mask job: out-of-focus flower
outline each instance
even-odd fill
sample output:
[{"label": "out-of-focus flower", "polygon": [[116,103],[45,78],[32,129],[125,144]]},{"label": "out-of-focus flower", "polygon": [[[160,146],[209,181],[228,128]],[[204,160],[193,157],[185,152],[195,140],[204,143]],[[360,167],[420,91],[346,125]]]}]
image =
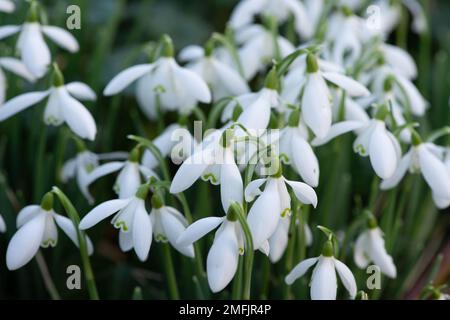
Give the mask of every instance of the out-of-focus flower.
[{"label": "out-of-focus flower", "polygon": [[3,12],[10,13],[14,12],[15,8],[15,5],[13,1],[7,0],[0,0],[0,11]]},{"label": "out-of-focus flower", "polygon": [[35,78],[27,69],[25,65],[19,60],[14,58],[6,57],[2,57],[4,58],[0,58],[0,107],[4,103],[6,95],[6,90],[8,86],[6,77],[3,70],[7,70],[25,79],[30,82],[34,82]]}]

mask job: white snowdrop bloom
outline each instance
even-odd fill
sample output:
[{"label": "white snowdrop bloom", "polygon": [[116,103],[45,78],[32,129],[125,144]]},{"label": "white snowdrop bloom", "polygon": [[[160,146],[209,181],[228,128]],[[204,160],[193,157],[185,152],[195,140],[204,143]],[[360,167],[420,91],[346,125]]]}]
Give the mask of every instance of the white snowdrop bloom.
[{"label": "white snowdrop bloom", "polygon": [[80,49],[78,43],[71,33],[64,29],[59,27],[39,24],[39,15],[37,11],[36,3],[32,2],[27,21],[22,25],[8,25],[0,27],[0,39],[7,37],[20,32],[16,47],[21,57],[21,59],[28,69],[35,77],[39,78],[45,75],[51,63],[51,53],[44,39],[43,34],[60,47],[67,50],[72,53],[76,52]]},{"label": "white snowdrop bloom", "polygon": [[[439,209],[444,209],[449,207],[450,205],[450,198],[442,197],[437,194],[438,193],[433,193],[433,198],[434,202]],[[446,155],[444,160],[444,164],[447,170],[447,172],[450,178],[450,149],[448,148],[447,147]]]},{"label": "white snowdrop bloom", "polygon": [[194,258],[194,248],[192,244],[184,246],[183,245],[179,245],[177,241],[188,225],[188,223],[184,216],[175,208],[156,203],[154,203],[159,201],[152,200],[152,204],[153,208],[150,214],[150,218],[153,229],[153,232],[156,242],[168,242],[178,251],[187,257]]},{"label": "white snowdrop bloom", "polygon": [[169,37],[163,37],[163,55],[153,63],[143,64],[138,65],[125,69],[113,78],[106,87],[103,93],[107,96],[114,95],[122,91],[132,83],[137,80],[136,96],[140,106],[143,111],[150,119],[154,119],[158,113],[159,106],[162,111],[177,111],[181,114],[189,114],[196,106],[198,102],[208,103],[211,102],[211,94],[207,85],[203,79],[193,71],[179,66],[173,57],[173,46]]},{"label": "white snowdrop bloom", "polygon": [[292,167],[301,177],[307,184],[313,187],[317,187],[319,183],[319,165],[318,160],[313,150],[308,142],[308,133],[304,125],[302,125],[299,116],[299,111],[296,110],[291,113],[288,126],[285,127],[280,134],[279,147],[279,153],[281,161],[292,166]]},{"label": "white snowdrop bloom", "polygon": [[145,202],[149,189],[149,185],[141,185],[133,196],[126,199],[117,199],[104,202],[93,209],[81,220],[79,227],[82,231],[90,228],[98,223],[102,220],[115,214],[111,222],[115,228],[120,229],[119,240],[120,246],[122,250],[127,251],[134,248],[136,254],[141,261],[146,261],[151,247],[153,227],[145,206]]},{"label": "white snowdrop bloom", "polygon": [[13,1],[9,0],[0,0],[0,11],[3,12],[10,13],[14,12],[15,8],[15,5]]},{"label": "white snowdrop bloom", "polygon": [[416,0],[407,0],[397,1],[393,2],[388,0],[379,0],[375,2],[378,7],[380,11],[379,13],[379,17],[381,20],[379,24],[380,32],[383,34],[387,34],[394,30],[397,26],[400,20],[401,10],[401,6],[402,4],[409,10],[413,17],[412,22],[412,28],[414,32],[419,33],[424,32],[427,28],[427,23],[425,13],[420,3]]},{"label": "white snowdrop bloom", "polygon": [[74,133],[81,138],[85,139],[94,140],[97,132],[95,120],[85,106],[76,99],[92,101],[96,99],[96,95],[90,87],[81,82],[73,82],[65,84],[61,73],[55,63],[53,77],[53,84],[48,90],[25,93],[10,100],[0,107],[0,121],[3,121],[16,114],[42,101],[47,98],[47,102],[44,113],[44,122],[48,125],[58,126],[65,122]]},{"label": "white snowdrop bloom", "polygon": [[[288,40],[281,36],[277,36],[276,46],[271,32],[260,25],[251,25],[240,30],[236,34],[236,41],[243,46],[239,49],[239,54],[245,77],[248,80],[252,78],[260,71],[264,70],[267,65],[271,63],[273,59],[277,58],[277,54],[282,58],[295,51],[294,47]],[[279,53],[277,53],[277,47],[279,49]]]},{"label": "white snowdrop bloom", "polygon": [[209,217],[198,220],[186,228],[186,229],[180,236],[177,241],[178,245],[185,246],[191,245],[211,231],[217,228],[213,243],[208,253],[206,270],[209,286],[213,292],[218,292],[224,289],[232,280],[237,270],[238,265],[239,255],[244,253],[244,237],[242,229],[235,215],[230,211],[227,216],[221,217]]},{"label": "white snowdrop bloom", "polygon": [[3,233],[6,231],[6,225],[2,215],[0,215],[0,232]]},{"label": "white snowdrop bloom", "polygon": [[413,79],[417,77],[417,67],[415,62],[411,55],[405,50],[399,47],[385,43],[380,43],[379,49],[382,54],[386,64],[390,66],[394,71],[396,73],[400,74],[408,79]]},{"label": "white snowdrop bloom", "polygon": [[3,70],[7,70],[25,79],[30,82],[34,82],[35,78],[27,69],[25,65],[19,60],[14,58],[8,57],[2,57],[0,60],[0,106],[4,103],[6,95],[6,90],[8,86],[6,77]]},{"label": "white snowdrop bloom", "polygon": [[[193,71],[201,77],[210,87],[215,101],[227,96],[237,96],[249,92],[250,90],[247,83],[236,70],[220,60],[213,54],[212,50],[207,50],[211,52],[208,52],[197,46],[188,46],[181,51],[179,57],[188,62],[189,62],[185,67]],[[197,57],[189,59],[194,54],[189,51],[198,50],[199,49],[203,51],[200,57]]]},{"label": "white snowdrop bloom", "polygon": [[207,141],[204,141],[196,152],[184,161],[175,175],[171,184],[170,192],[174,194],[182,192],[192,186],[197,179],[201,178],[214,184],[220,184],[220,188],[221,200],[224,211],[228,213],[229,205],[233,201],[243,204],[243,181],[238,167],[235,161],[231,140],[233,139],[233,130],[219,130],[211,134]]},{"label": "white snowdrop bloom", "polygon": [[363,85],[348,77],[342,74],[330,72],[321,72],[316,58],[312,54],[308,54],[307,59],[307,77],[301,102],[302,114],[303,119],[306,124],[318,138],[322,138],[327,135],[332,123],[331,95],[326,80],[336,85],[345,91],[351,96],[367,96],[371,94]]},{"label": "white snowdrop bloom", "polygon": [[66,161],[63,166],[61,172],[61,179],[63,183],[67,183],[69,179],[76,178],[77,185],[83,195],[89,203],[93,205],[94,199],[90,193],[88,187],[90,180],[89,175],[93,170],[99,166],[99,160],[116,160],[126,159],[128,155],[126,152],[117,152],[101,154],[96,154],[84,148],[81,148],[75,157]]},{"label": "white snowdrop bloom", "polygon": [[291,14],[295,20],[295,28],[298,34],[303,38],[308,38],[312,36],[313,32],[313,26],[302,2],[294,0],[243,0],[235,7],[231,15],[229,24],[234,28],[238,29],[246,26],[254,22],[255,15],[259,15],[277,18],[277,23],[281,24],[285,22]]},{"label": "white snowdrop bloom", "polygon": [[336,270],[342,283],[348,292],[351,299],[355,298],[357,291],[356,281],[350,269],[343,263],[333,256],[333,249],[331,241],[327,241],[321,255],[317,257],[304,260],[299,263],[285,278],[285,282],[290,285],[296,280],[301,277],[314,265],[315,265],[312,275],[310,285],[311,300],[335,300],[337,293],[337,283]]},{"label": "white snowdrop bloom", "polygon": [[396,278],[396,267],[391,256],[386,252],[385,243],[382,230],[377,226],[375,221],[369,221],[369,228],[360,234],[357,239],[354,248],[354,261],[359,268],[364,269],[372,262],[380,268],[380,271],[390,278]]},{"label": "white snowdrop bloom", "polygon": [[[364,100],[371,99],[369,106],[364,103],[366,101],[359,101],[362,99],[356,99],[345,95],[345,99],[346,100],[342,101],[344,93],[342,90],[337,90],[332,92],[333,98],[332,110],[333,114],[333,121],[337,121],[340,120],[341,113],[341,109],[343,106],[344,121],[358,122],[362,124],[367,124],[370,120],[367,109],[370,105],[376,101],[372,94],[370,97],[361,98]],[[362,130],[356,129],[354,130],[359,134]],[[332,126],[332,127],[336,124],[333,124]]]},{"label": "white snowdrop bloom", "polygon": [[[281,218],[290,213],[291,207],[291,199],[288,191],[287,186],[291,187],[297,199],[302,203],[307,204],[312,204],[315,208],[317,204],[317,196],[314,190],[310,186],[305,183],[286,180],[279,171],[276,175],[265,178],[258,179],[253,181],[248,184],[245,190],[245,201],[252,202],[256,196],[259,196],[253,204],[247,217],[248,224],[251,231],[255,248],[260,248],[275,232]],[[263,192],[259,189],[265,182],[265,186]]]},{"label": "white snowdrop bloom", "polygon": [[[289,228],[291,221],[291,216],[287,215],[281,218],[275,231],[269,239],[269,257],[271,262],[274,263],[278,262],[282,257],[287,247],[289,238]],[[309,247],[312,243],[312,233],[308,225],[305,223],[303,229],[305,245]]]},{"label": "white snowdrop bloom", "polygon": [[123,161],[112,161],[101,165],[92,170],[88,175],[85,186],[86,188],[93,183],[93,182],[106,175],[119,171],[116,181],[113,188],[120,199],[127,199],[133,196],[137,191],[140,185],[151,177],[157,178],[156,172],[144,166],[139,163],[140,154],[138,149],[134,148],[131,152],[127,160]]},{"label": "white snowdrop bloom", "polygon": [[390,178],[394,173],[397,168],[398,162],[401,156],[401,151],[400,146],[397,140],[386,128],[385,122],[382,120],[382,116],[371,120],[364,128],[355,140],[353,144],[353,148],[355,152],[364,157],[369,156],[371,164],[375,172],[380,178],[385,179]]},{"label": "white snowdrop bloom", "polygon": [[[8,245],[6,256],[6,262],[8,269],[13,270],[20,268],[29,262],[36,254],[40,247],[46,248],[49,247],[55,247],[58,241],[58,233],[57,226],[67,235],[76,246],[79,246],[77,229],[69,218],[57,214],[53,209],[53,194],[47,193],[43,198],[41,205],[30,205],[25,207],[19,212],[16,222],[18,230],[11,239]],[[93,254],[93,244],[86,235],[86,242],[89,255]]]},{"label": "white snowdrop bloom", "polygon": [[448,169],[448,163],[443,163],[443,154],[440,148],[431,143],[423,143],[417,135],[413,133],[412,137],[413,145],[409,151],[402,157],[397,168],[392,176],[388,179],[384,179],[379,186],[384,190],[390,189],[398,185],[408,170],[411,172],[421,172],[424,179],[432,191],[434,200],[437,206],[441,208],[446,207],[448,202],[450,201],[450,173]]}]

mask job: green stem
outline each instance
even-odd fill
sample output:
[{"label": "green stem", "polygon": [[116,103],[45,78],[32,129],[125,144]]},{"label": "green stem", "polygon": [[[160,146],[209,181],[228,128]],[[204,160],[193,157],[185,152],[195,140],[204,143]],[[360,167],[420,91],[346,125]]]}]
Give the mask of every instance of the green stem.
[{"label": "green stem", "polygon": [[35,257],[44,282],[46,288],[49,293],[52,300],[60,300],[61,298],[49,272],[48,267],[44,258],[41,251],[39,250],[36,255]]},{"label": "green stem", "polygon": [[168,285],[169,289],[170,298],[174,300],[178,300],[180,299],[176,278],[173,263],[171,254],[169,244],[163,242],[162,247],[163,259],[164,261],[167,280]]},{"label": "green stem", "polygon": [[55,186],[52,190],[54,194],[58,197],[67,214],[72,221],[77,232],[77,238],[78,238],[80,254],[82,262],[87,286],[89,295],[91,300],[98,300],[99,298],[94,275],[91,265],[87,248],[86,236],[85,233],[78,228],[80,222],[80,218],[78,213],[71,202],[63,192],[59,188]]},{"label": "green stem", "polygon": [[242,291],[242,286],[243,280],[242,282],[243,270],[243,260],[244,260],[242,256],[239,256],[239,259],[237,273],[235,278],[234,278],[232,290],[232,300],[238,300],[240,299],[240,295]]}]

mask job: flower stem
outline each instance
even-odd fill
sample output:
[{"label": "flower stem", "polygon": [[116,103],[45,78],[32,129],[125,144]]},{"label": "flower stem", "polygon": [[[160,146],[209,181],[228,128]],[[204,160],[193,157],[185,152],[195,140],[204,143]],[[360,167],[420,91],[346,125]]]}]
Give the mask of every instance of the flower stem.
[{"label": "flower stem", "polygon": [[169,245],[167,243],[163,243],[162,246],[162,251],[164,263],[166,271],[167,282],[169,289],[169,294],[171,299],[178,300],[180,299],[175,273],[171,254]]},{"label": "flower stem", "polygon": [[235,278],[233,282],[232,293],[232,297],[231,295],[232,300],[239,300],[240,296],[240,294],[242,291],[242,286],[243,266],[243,257],[239,255],[239,259],[237,273]]},{"label": "flower stem", "polygon": [[61,298],[49,272],[48,267],[43,256],[41,251],[39,250],[36,255],[35,257],[44,282],[46,288],[49,293],[52,300],[60,300]]},{"label": "flower stem", "polygon": [[87,246],[86,237],[85,233],[78,228],[80,220],[79,214],[78,213],[71,202],[63,192],[59,188],[55,186],[52,190],[54,194],[58,197],[67,214],[72,221],[77,231],[77,236],[79,244],[80,254],[82,262],[85,275],[86,283],[89,295],[91,300],[98,300],[99,298],[94,275],[91,265],[88,253]]}]

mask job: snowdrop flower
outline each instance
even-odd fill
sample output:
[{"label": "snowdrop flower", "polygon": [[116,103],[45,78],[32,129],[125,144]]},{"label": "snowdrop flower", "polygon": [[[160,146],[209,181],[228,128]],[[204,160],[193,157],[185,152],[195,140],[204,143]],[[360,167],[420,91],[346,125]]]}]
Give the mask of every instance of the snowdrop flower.
[{"label": "snowdrop flower", "polygon": [[[283,217],[282,216],[275,231],[268,241],[269,247],[269,258],[272,263],[278,262],[282,257],[287,247],[289,238],[289,229],[291,221],[291,216],[287,215]],[[306,223],[303,225],[304,239],[306,246],[310,246],[312,243],[312,233],[308,225]]]},{"label": "snowdrop flower", "polygon": [[[208,48],[212,45],[207,44],[205,50],[197,46],[188,46],[181,51],[179,56],[181,60],[190,62],[185,67],[193,71],[201,77],[210,87],[215,101],[227,96],[234,96],[243,94],[249,92],[249,88],[247,83],[236,70],[218,59],[213,53],[212,48]],[[202,55],[198,57],[192,58],[194,51],[202,50]]]},{"label": "snowdrop flower", "polygon": [[86,188],[95,181],[104,176],[115,172],[120,171],[114,185],[114,190],[120,199],[127,199],[133,196],[137,191],[140,185],[144,182],[143,179],[147,180],[151,177],[157,178],[156,172],[144,166],[139,163],[140,153],[138,148],[136,148],[131,151],[127,160],[123,161],[114,161],[101,165],[97,167],[89,173],[85,185]]},{"label": "snowdrop flower", "polygon": [[180,236],[177,241],[178,245],[185,246],[191,245],[211,231],[218,227],[218,230],[216,231],[213,243],[208,253],[206,270],[209,286],[213,292],[218,292],[224,289],[232,280],[237,270],[238,265],[239,255],[244,253],[244,239],[243,232],[234,212],[230,210],[226,217],[209,217],[198,220],[189,226]]},{"label": "snowdrop flower", "polygon": [[383,56],[384,62],[392,68],[396,74],[400,74],[408,79],[412,79],[416,78],[417,74],[417,67],[412,57],[408,52],[401,48],[396,46],[385,43],[380,43],[379,50]]},{"label": "snowdrop flower", "polygon": [[63,183],[67,183],[69,179],[76,178],[77,185],[83,195],[89,203],[93,205],[94,199],[90,193],[88,187],[90,180],[90,173],[99,166],[99,161],[104,160],[127,159],[128,154],[124,152],[117,152],[101,154],[96,154],[88,150],[82,145],[75,157],[66,161],[63,166],[61,172],[61,179]]},{"label": "snowdrop flower", "polygon": [[43,91],[31,92],[20,95],[6,102],[0,109],[0,121],[3,121],[12,116],[34,105],[47,98],[47,102],[44,113],[44,122],[48,125],[58,126],[65,122],[73,132],[81,138],[85,139],[94,140],[96,135],[97,130],[95,120],[83,104],[76,99],[93,101],[97,98],[92,89],[85,84],[80,82],[73,82],[66,84],[60,71],[56,64],[54,64],[53,83],[50,89]]},{"label": "snowdrop flower", "polygon": [[132,83],[138,80],[136,94],[140,106],[144,113],[151,119],[155,119],[159,107],[164,111],[177,111],[182,114],[189,114],[192,109],[200,102],[207,103],[211,102],[211,94],[209,88],[202,78],[192,71],[179,66],[173,57],[173,46],[170,39],[166,35],[163,39],[163,55],[153,63],[142,64],[131,67],[121,72],[112,79],[104,90],[104,95],[109,96],[114,95],[122,91]]},{"label": "snowdrop flower", "polygon": [[27,69],[23,63],[19,60],[14,58],[6,57],[2,57],[4,58],[0,58],[0,106],[4,103],[6,95],[7,84],[7,80],[3,70],[7,70],[25,79],[30,82],[34,82],[35,78]]},{"label": "snowdrop flower", "polygon": [[82,231],[90,228],[111,215],[115,214],[111,222],[115,228],[120,229],[120,233],[119,237],[120,247],[125,251],[131,250],[133,247],[140,261],[145,261],[149,254],[152,238],[153,227],[145,206],[145,199],[148,195],[149,185],[141,185],[135,194],[126,199],[117,199],[104,202],[93,209],[81,220],[79,227]]},{"label": "snowdrop flower", "polygon": [[385,242],[383,238],[383,232],[377,225],[375,218],[371,217],[368,222],[368,229],[359,235],[356,241],[354,249],[354,261],[359,268],[364,269],[368,266],[371,261],[380,268],[380,271],[391,278],[396,278],[396,269],[392,257],[387,252],[385,246]]},{"label": "snowdrop flower", "polygon": [[394,173],[397,168],[398,161],[401,155],[401,151],[400,146],[397,140],[386,128],[385,122],[382,119],[386,116],[387,108],[383,105],[378,111],[376,117],[370,121],[358,136],[354,142],[353,147],[354,151],[364,157],[369,156],[373,168],[375,172],[380,178],[385,179],[390,178]]},{"label": "snowdrop flower", "polygon": [[450,173],[447,166],[442,160],[442,152],[440,148],[431,143],[423,143],[418,134],[413,131],[412,136],[412,140],[413,144],[409,151],[402,157],[397,168],[391,177],[382,181],[380,187],[384,190],[390,189],[398,185],[408,170],[411,172],[421,172],[426,182],[431,189],[433,194],[433,198],[436,205],[441,208],[445,208],[450,201]]},{"label": "snowdrop flower", "polygon": [[310,285],[311,289],[310,292],[312,300],[335,300],[337,293],[337,283],[336,270],[351,299],[355,298],[357,291],[356,281],[350,269],[343,263],[333,256],[333,247],[332,243],[329,239],[325,244],[321,255],[317,257],[304,260],[297,265],[285,278],[285,282],[290,285],[296,280],[301,277],[314,265],[315,265],[312,275]]},{"label": "snowdrop flower", "polygon": [[392,2],[387,0],[379,0],[375,3],[380,9],[379,16],[381,20],[380,26],[381,28],[380,32],[387,34],[394,30],[400,21],[401,9],[402,3],[411,13],[413,18],[412,21],[412,28],[414,32],[419,33],[424,32],[427,28],[427,23],[425,13],[419,2],[416,0],[405,0]]},{"label": "snowdrop flower", "polygon": [[311,22],[302,2],[294,0],[243,0],[233,10],[230,20],[230,24],[233,28],[238,29],[246,26],[252,23],[256,15],[271,16],[275,17],[280,25],[281,24],[286,21],[291,13],[295,19],[295,28],[299,35],[304,38],[308,38],[312,36],[313,30]]},{"label": "snowdrop flower", "polygon": [[[43,198],[41,205],[32,205],[24,207],[19,213],[17,217],[17,224],[18,230],[11,239],[7,248],[6,259],[7,266],[9,270],[15,270],[27,264],[36,254],[40,247],[46,248],[49,247],[55,247],[58,241],[58,234],[57,225],[66,234],[77,247],[79,247],[77,231],[71,220],[54,212],[53,207],[53,193],[47,193]],[[90,256],[93,252],[93,246],[89,238],[86,236],[87,248]]]},{"label": "snowdrop flower", "polygon": [[15,3],[9,0],[0,0],[0,12],[12,13],[15,9]]},{"label": "snowdrop flower", "polygon": [[[288,191],[287,186],[291,187],[297,199],[302,203],[307,204],[312,204],[315,208],[317,204],[317,196],[314,190],[308,185],[304,183],[285,179],[282,174],[282,168],[279,159],[277,159],[278,171],[273,175],[266,178],[261,178],[253,181],[248,184],[245,190],[245,200],[250,203],[258,196],[259,196],[253,204],[248,214],[247,219],[253,238],[254,247],[259,248],[273,235],[281,218],[290,213],[291,207],[291,199]],[[264,191],[259,190],[263,184],[265,184]]]},{"label": "snowdrop flower", "polygon": [[279,145],[280,159],[285,163],[291,165],[294,170],[298,173],[307,184],[313,187],[317,187],[319,182],[319,165],[318,160],[313,150],[307,140],[308,138],[308,133],[306,127],[301,123],[299,110],[293,110],[290,116],[288,125],[282,130]]},{"label": "snowdrop flower", "polygon": [[[286,39],[280,36],[277,37],[276,46],[271,32],[260,25],[251,25],[240,30],[236,35],[236,41],[243,46],[239,50],[239,54],[245,77],[248,80],[252,78],[260,71],[264,70],[267,65],[279,54],[281,58],[286,56],[295,51],[294,46]],[[277,54],[277,47],[279,51]]]},{"label": "snowdrop flower", "polygon": [[60,47],[65,49],[72,53],[77,52],[79,48],[78,42],[69,32],[62,28],[54,26],[47,26],[39,24],[39,15],[36,2],[31,2],[31,6],[27,20],[23,25],[8,25],[0,27],[0,39],[1,39],[20,32],[16,47],[20,53],[21,59],[28,69],[35,77],[40,78],[45,75],[51,62],[51,56],[50,51],[44,39],[43,34],[49,38]]},{"label": "snowdrop flower", "polygon": [[338,73],[330,72],[320,72],[317,59],[313,54],[307,54],[307,78],[304,89],[301,106],[302,106],[302,116],[304,121],[317,137],[321,138],[325,137],[330,129],[332,122],[332,112],[330,98],[330,92],[325,80],[326,80],[336,85],[345,91],[351,96],[367,96],[371,93],[364,86],[352,79]]}]

